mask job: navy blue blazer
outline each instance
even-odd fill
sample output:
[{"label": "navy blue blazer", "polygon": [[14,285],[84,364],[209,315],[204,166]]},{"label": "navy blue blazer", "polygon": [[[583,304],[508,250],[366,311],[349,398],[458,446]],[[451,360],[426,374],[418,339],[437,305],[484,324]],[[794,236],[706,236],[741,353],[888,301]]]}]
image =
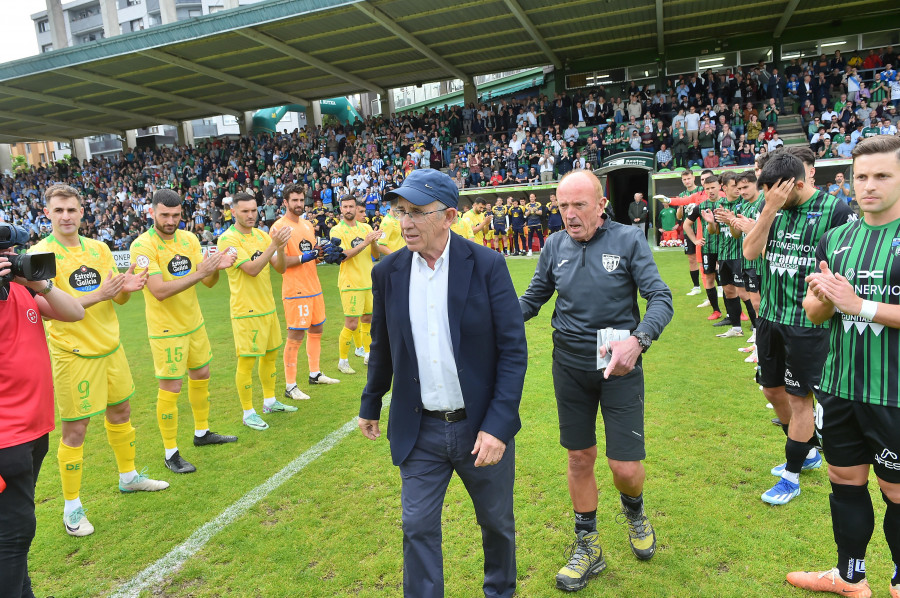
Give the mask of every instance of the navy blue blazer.
[{"label": "navy blue blazer", "polygon": [[[466,421],[475,434],[482,430],[508,444],[521,427],[518,411],[527,364],[527,349],[523,318],[509,271],[501,255],[451,232],[448,280],[448,317],[454,356],[467,415]],[[360,418],[380,420],[383,396],[393,387],[387,434],[394,464],[399,465],[407,458],[418,436],[423,409],[420,390],[418,368],[409,315],[409,292],[412,252],[404,247],[386,257],[372,269],[373,311],[367,384],[361,398]]]}]

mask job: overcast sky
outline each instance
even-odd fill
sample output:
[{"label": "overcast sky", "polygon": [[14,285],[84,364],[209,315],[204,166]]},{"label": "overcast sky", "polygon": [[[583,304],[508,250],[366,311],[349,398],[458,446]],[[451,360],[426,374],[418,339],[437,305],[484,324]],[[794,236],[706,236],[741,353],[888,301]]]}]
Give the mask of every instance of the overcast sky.
[{"label": "overcast sky", "polygon": [[0,0],[2,4],[2,11],[0,21],[0,62],[6,62],[38,54],[39,50],[37,44],[34,26],[29,15],[46,9],[46,0]]}]

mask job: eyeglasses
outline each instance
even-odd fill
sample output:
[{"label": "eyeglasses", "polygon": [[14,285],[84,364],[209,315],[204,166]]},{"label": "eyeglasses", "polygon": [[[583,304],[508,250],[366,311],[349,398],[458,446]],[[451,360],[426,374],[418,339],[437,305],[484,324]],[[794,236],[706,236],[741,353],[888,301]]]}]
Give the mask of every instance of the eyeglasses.
[{"label": "eyeglasses", "polygon": [[427,215],[442,212],[448,209],[448,208],[439,209],[425,212],[417,211],[408,212],[402,209],[394,209],[394,214],[397,220],[401,220],[408,215],[413,222],[422,222]]}]

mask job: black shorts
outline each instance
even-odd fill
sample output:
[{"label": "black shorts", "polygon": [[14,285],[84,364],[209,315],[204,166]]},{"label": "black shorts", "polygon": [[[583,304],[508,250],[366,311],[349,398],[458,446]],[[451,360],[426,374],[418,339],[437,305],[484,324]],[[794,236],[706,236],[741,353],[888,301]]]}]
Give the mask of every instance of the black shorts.
[{"label": "black shorts", "polygon": [[760,293],[760,283],[758,274],[754,268],[744,269],[743,274],[744,285],[748,293]]},{"label": "black shorts", "polygon": [[598,406],[603,418],[607,457],[618,461],[640,461],[646,457],[644,442],[644,384],[641,364],[636,365],[633,371],[623,376],[603,378],[603,370],[583,371],[561,365],[554,359],[552,369],[559,421],[561,445],[570,450],[583,450],[597,445],[596,424]]},{"label": "black shorts", "polygon": [[684,239],[684,253],[687,255],[694,255],[696,251],[696,245],[689,239],[686,236]]},{"label": "black shorts", "polygon": [[817,430],[821,436],[823,449],[827,455],[829,465],[844,467],[872,464],[876,475],[881,479],[894,484],[900,483],[900,409],[848,400],[822,392],[817,392],[818,406],[816,410],[816,422]]},{"label": "black shorts", "polygon": [[717,274],[717,253],[702,253],[702,270],[704,274]]},{"label": "black shorts", "polygon": [[757,318],[756,341],[758,360],[757,382],[765,388],[775,388],[784,386],[787,393],[804,398],[819,384],[829,342],[829,330],[822,328],[810,328],[784,325]]},{"label": "black shorts", "polygon": [[507,230],[505,226],[501,227],[497,227],[495,224],[494,230],[493,228],[495,234],[498,235],[505,235],[507,234]]},{"label": "black shorts", "polygon": [[733,259],[729,260],[718,260],[720,285],[732,285],[738,287],[744,287],[744,281],[742,277],[743,270],[739,259]]}]

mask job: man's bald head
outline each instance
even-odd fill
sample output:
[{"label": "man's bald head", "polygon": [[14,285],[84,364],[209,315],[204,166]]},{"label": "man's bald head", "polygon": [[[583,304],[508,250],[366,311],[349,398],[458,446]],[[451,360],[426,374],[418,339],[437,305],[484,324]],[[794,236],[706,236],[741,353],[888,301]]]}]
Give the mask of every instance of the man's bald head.
[{"label": "man's bald head", "polygon": [[559,206],[568,234],[575,240],[581,242],[588,241],[602,224],[602,216],[606,203],[600,181],[593,173],[582,170],[567,173],[560,181],[557,191]]}]

